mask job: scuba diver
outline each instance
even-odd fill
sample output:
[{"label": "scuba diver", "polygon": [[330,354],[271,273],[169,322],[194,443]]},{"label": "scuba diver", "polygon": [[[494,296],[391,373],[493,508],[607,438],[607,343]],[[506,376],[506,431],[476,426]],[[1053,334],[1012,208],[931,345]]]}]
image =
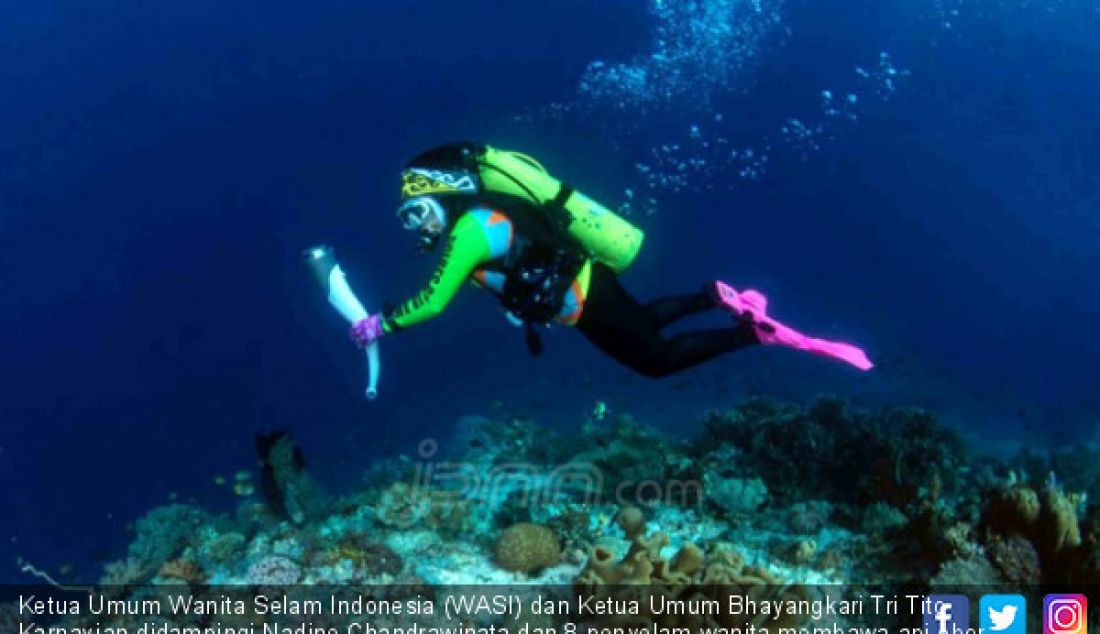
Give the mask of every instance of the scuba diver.
[{"label": "scuba diver", "polygon": [[[351,339],[361,346],[439,315],[467,279],[495,295],[510,322],[525,329],[528,348],[536,356],[543,348],[538,329],[553,323],[574,326],[595,346],[624,365],[647,377],[664,377],[738,349],[759,344],[783,346],[838,359],[865,371],[874,367],[863,351],[852,345],[809,337],[769,317],[766,296],[752,289],[740,291],[718,280],[697,292],[640,303],[621,284],[618,275],[636,259],[644,233],[613,212],[551,176],[537,161],[525,155],[472,143],[454,143],[431,149],[413,158],[402,172],[401,204],[396,213],[405,229],[418,233],[418,251],[425,253],[442,246],[441,260],[426,288],[406,303],[369,316],[351,326]],[[665,336],[663,328],[682,318],[716,308],[733,315],[736,325]]]}]

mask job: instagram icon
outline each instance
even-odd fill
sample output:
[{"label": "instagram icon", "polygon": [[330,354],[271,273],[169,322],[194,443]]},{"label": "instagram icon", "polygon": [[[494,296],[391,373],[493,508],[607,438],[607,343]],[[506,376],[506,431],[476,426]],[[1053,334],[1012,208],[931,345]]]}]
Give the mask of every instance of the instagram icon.
[{"label": "instagram icon", "polygon": [[1043,610],[1044,634],[1087,634],[1087,600],[1085,596],[1080,594],[1052,594],[1045,596]]}]

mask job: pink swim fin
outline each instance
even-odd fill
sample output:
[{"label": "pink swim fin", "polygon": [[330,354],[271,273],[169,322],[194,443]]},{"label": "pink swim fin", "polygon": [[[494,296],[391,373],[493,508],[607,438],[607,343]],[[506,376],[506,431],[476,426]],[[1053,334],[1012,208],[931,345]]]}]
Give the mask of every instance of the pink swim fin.
[{"label": "pink swim fin", "polygon": [[751,320],[760,341],[766,345],[778,345],[800,350],[843,361],[865,371],[872,369],[873,364],[862,349],[850,344],[809,337],[767,316],[767,298],[760,292],[750,289],[739,292],[719,280],[715,284],[716,297],[719,302],[738,318]]}]

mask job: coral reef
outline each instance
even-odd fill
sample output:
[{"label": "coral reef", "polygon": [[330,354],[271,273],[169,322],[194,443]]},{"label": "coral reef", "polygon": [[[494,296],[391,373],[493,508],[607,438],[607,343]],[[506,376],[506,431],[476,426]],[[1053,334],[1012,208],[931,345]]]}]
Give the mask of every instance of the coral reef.
[{"label": "coral reef", "polygon": [[[577,450],[567,462],[593,467],[601,476],[603,497],[614,495],[629,497],[638,501],[662,501],[652,499],[659,491],[645,487],[643,483],[673,480],[697,480],[699,474],[693,472],[693,462],[686,452],[686,445],[675,443],[654,429],[644,425],[628,414],[621,414],[606,422],[590,420],[584,424],[578,437],[566,445]],[[683,504],[694,504],[699,500],[688,491],[686,499],[676,501]]]},{"label": "coral reef", "polygon": [[1100,448],[1091,443],[1065,445],[1043,454],[1031,447],[1025,447],[1011,460],[1010,465],[1018,481],[1036,483],[1044,482],[1052,474],[1057,474],[1059,484],[1068,490],[1077,491],[1094,499],[1100,498]]},{"label": "coral reef", "polygon": [[997,572],[985,557],[973,557],[962,559],[953,559],[944,564],[939,571],[931,580],[931,586],[966,587],[972,591],[982,592],[981,588],[992,590],[1003,583]]},{"label": "coral reef", "polygon": [[[428,584],[560,585],[584,592],[646,592],[672,597],[726,597],[739,592],[763,598],[807,597],[811,586],[850,583],[934,586],[1053,583],[1088,584],[1100,581],[1100,507],[1086,505],[1100,458],[1091,447],[1041,454],[1027,451],[1006,461],[972,456],[957,435],[925,411],[899,408],[860,412],[831,397],[803,406],[756,398],[703,417],[704,433],[691,442],[675,441],[625,414],[592,416],[573,429],[546,434],[534,421],[516,416],[464,417],[446,452],[454,463],[434,462],[434,475],[444,472],[443,464],[460,466],[452,477],[429,480],[406,459],[383,460],[355,489],[331,497],[306,473],[303,455],[287,434],[262,437],[264,498],[236,498],[236,508],[220,516],[181,503],[157,508],[136,522],[134,539],[121,559],[105,566],[103,584],[275,585],[288,583],[422,586]],[[1062,480],[1052,477],[1054,465],[1073,472]]]},{"label": "coral reef", "polygon": [[410,528],[420,525],[447,535],[456,535],[470,528],[472,520],[471,512],[472,502],[447,491],[427,491],[420,487],[402,482],[396,482],[383,491],[375,508],[375,515],[379,522],[391,528]]},{"label": "coral reef", "polygon": [[983,519],[987,527],[992,531],[1003,534],[1021,533],[1027,535],[1033,534],[1041,511],[1039,495],[1032,487],[1019,484],[993,491],[989,497]]},{"label": "coral reef", "polygon": [[296,584],[302,577],[302,570],[298,564],[285,556],[277,555],[269,555],[256,561],[249,566],[246,577],[250,585],[260,585],[283,586]]},{"label": "coral reef", "polygon": [[1076,550],[1082,543],[1077,515],[1076,507],[1059,487],[1049,486],[1043,489],[1040,496],[1040,510],[1035,527],[1037,543],[1041,556],[1048,561],[1056,560]]},{"label": "coral reef", "polygon": [[248,540],[243,534],[236,532],[220,533],[212,527],[205,527],[200,533],[199,543],[195,550],[195,561],[202,569],[215,569],[231,564],[242,555],[246,548]]},{"label": "coral reef", "polygon": [[[740,594],[749,595],[758,600],[809,599],[811,591],[802,585],[788,586],[762,568],[745,565],[743,558],[728,546],[717,544],[707,552],[693,544],[684,544],[669,558],[662,556],[662,550],[671,543],[669,536],[661,531],[646,536],[646,522],[641,510],[627,506],[619,512],[616,521],[629,542],[629,547],[624,557],[616,558],[611,547],[599,546],[592,551],[588,562],[573,582],[579,593],[613,597],[622,601],[659,594],[672,598],[702,597],[728,600],[729,595]],[[705,626],[741,627],[740,616],[722,615],[654,613],[648,609],[652,602],[642,602],[643,608],[638,615],[615,614],[606,619],[617,626],[632,625],[645,626],[656,621],[659,627],[687,627],[696,631]],[[777,627],[799,627],[809,619],[805,616],[786,614],[768,624]],[[754,626],[761,625],[766,617],[747,617]]]},{"label": "coral reef", "polygon": [[830,502],[822,500],[812,500],[797,503],[788,508],[789,518],[789,526],[792,531],[799,534],[812,535],[822,530],[828,523],[830,514],[832,510]]},{"label": "coral reef", "polygon": [[100,581],[104,585],[124,585],[144,582],[152,578],[165,562],[177,556],[196,539],[199,528],[209,521],[208,515],[200,509],[190,506],[177,504],[154,508],[135,523],[135,538],[128,548],[126,557],[121,560],[108,564]]},{"label": "coral reef", "polygon": [[818,553],[818,547],[815,539],[801,539],[786,545],[778,549],[778,555],[790,563],[798,566],[807,565],[811,563],[815,560]]},{"label": "coral reef", "polygon": [[408,528],[420,523],[428,516],[432,508],[432,501],[429,495],[419,488],[403,482],[396,482],[383,491],[378,502],[375,507],[375,517],[384,525],[396,528]]},{"label": "coral reef", "polygon": [[773,497],[783,504],[820,497],[836,502],[863,503],[884,502],[901,508],[925,498],[958,492],[958,466],[966,460],[964,445],[958,435],[938,423],[930,412],[899,407],[873,413],[851,412],[841,400],[822,397],[807,409],[756,397],[726,412],[709,412],[704,422],[707,433],[700,445],[705,450],[728,443],[739,452],[740,468],[761,475]]},{"label": "coral reef", "polygon": [[548,520],[547,525],[558,536],[562,543],[563,550],[579,549],[586,550],[591,547],[595,532],[592,528],[592,519],[590,511],[580,508],[568,508]]},{"label": "coral reef", "polygon": [[1037,581],[1047,583],[1065,583],[1077,580],[1095,579],[1087,564],[1095,549],[1095,543],[1086,543],[1082,536],[1081,525],[1074,496],[1052,481],[1040,487],[1019,482],[1013,475],[1001,486],[987,493],[981,524],[985,532],[985,543],[990,559],[1006,579],[1014,581]]},{"label": "coral reef", "polygon": [[527,417],[509,417],[504,421],[481,416],[463,416],[458,421],[450,446],[454,448],[449,457],[460,458],[487,471],[494,465],[513,463],[520,459],[535,464],[548,464],[562,460],[561,445],[557,440],[553,431],[540,426]]},{"label": "coral reef", "polygon": [[203,583],[207,577],[202,569],[194,562],[188,559],[179,558],[165,562],[161,567],[153,583],[167,583],[173,581],[181,582],[190,585],[195,585]]},{"label": "coral reef", "polygon": [[1038,584],[1041,580],[1041,567],[1039,554],[1034,545],[1025,538],[1018,534],[1011,534],[1006,536],[996,535],[991,535],[986,542],[986,549],[990,561],[1007,582],[1019,584]]},{"label": "coral reef", "polygon": [[128,557],[105,564],[103,573],[97,583],[102,586],[123,586],[140,583],[146,580],[150,574],[151,569],[149,564],[133,557]]},{"label": "coral reef", "polygon": [[561,556],[561,550],[558,538],[551,529],[543,525],[528,523],[519,523],[502,531],[494,548],[495,560],[500,567],[506,570],[525,573],[531,573],[557,564]]},{"label": "coral reef", "polygon": [[880,535],[905,526],[909,520],[903,513],[894,507],[881,502],[877,502],[865,508],[862,512],[860,520],[860,527],[862,531],[870,535]]},{"label": "coral reef", "polygon": [[400,555],[384,544],[372,541],[368,534],[352,532],[344,535],[332,548],[318,551],[315,561],[320,565],[339,565],[343,562],[348,562],[353,568],[353,576],[359,579],[376,578],[394,578],[404,570],[404,561]]},{"label": "coral reef", "polygon": [[703,488],[706,499],[731,517],[742,517],[755,511],[765,504],[768,498],[768,491],[763,481],[759,478],[725,478],[713,472],[708,472],[704,475]]}]

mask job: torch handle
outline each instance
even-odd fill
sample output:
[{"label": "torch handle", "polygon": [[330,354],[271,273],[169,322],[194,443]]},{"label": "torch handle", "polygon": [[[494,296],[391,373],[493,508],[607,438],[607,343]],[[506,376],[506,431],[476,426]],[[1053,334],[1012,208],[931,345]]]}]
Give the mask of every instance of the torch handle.
[{"label": "torch handle", "polygon": [[[332,248],[325,246],[317,246],[306,251],[307,261],[326,294],[328,301],[349,323],[353,325],[368,317],[368,313],[347,282],[345,274],[336,260]],[[377,387],[380,371],[380,357],[377,342],[373,342],[365,348],[368,371],[368,381],[365,393],[367,398],[373,400],[377,395]]]}]

